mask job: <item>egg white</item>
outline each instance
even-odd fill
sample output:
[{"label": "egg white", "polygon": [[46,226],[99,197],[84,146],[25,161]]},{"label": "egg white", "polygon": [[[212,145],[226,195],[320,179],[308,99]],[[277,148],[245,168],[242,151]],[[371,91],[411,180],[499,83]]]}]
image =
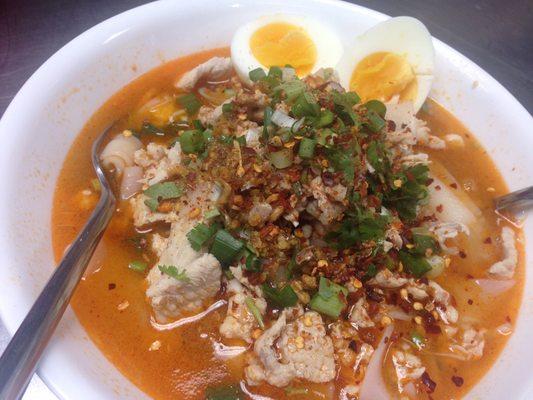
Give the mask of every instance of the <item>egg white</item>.
[{"label": "egg white", "polygon": [[346,46],[345,52],[337,68],[342,86],[349,88],[350,80],[353,72],[360,61],[369,55],[378,52],[388,52],[404,56],[412,68],[417,80],[417,93],[413,103],[414,111],[418,111],[429,94],[434,76],[434,50],[430,33],[422,22],[412,17],[395,17],[374,26],[358,37],[350,46]]},{"label": "egg white", "polygon": [[333,31],[319,22],[308,17],[280,14],[265,16],[252,21],[240,27],[234,34],[231,45],[231,58],[235,69],[239,77],[248,84],[252,83],[249,77],[249,72],[260,67],[268,71],[268,68],[260,63],[254,56],[250,47],[250,40],[252,36],[257,30],[266,25],[273,23],[287,23],[303,28],[315,45],[317,54],[317,58],[315,63],[312,68],[311,73],[315,72],[321,68],[335,67],[343,54],[343,47],[339,38]]}]

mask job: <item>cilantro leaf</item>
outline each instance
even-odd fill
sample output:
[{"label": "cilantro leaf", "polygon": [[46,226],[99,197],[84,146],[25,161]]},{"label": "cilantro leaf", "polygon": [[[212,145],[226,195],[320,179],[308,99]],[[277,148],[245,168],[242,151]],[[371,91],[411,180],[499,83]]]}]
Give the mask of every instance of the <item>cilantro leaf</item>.
[{"label": "cilantro leaf", "polygon": [[343,173],[345,179],[348,183],[352,183],[355,177],[356,159],[356,155],[361,151],[356,140],[352,140],[345,146],[338,145],[332,148],[326,148],[326,155],[331,165],[335,170]]},{"label": "cilantro leaf", "polygon": [[422,277],[424,274],[432,269],[428,261],[422,256],[410,254],[410,253],[402,249],[399,253],[399,257],[405,269],[413,275],[418,278]]},{"label": "cilantro leaf", "polygon": [[196,251],[199,251],[202,247],[208,240],[212,238],[219,228],[216,224],[208,225],[203,223],[199,223],[192,228],[186,235],[192,248]]},{"label": "cilantro leaf", "polygon": [[174,182],[165,182],[161,183],[158,183],[151,186],[143,192],[149,199],[145,200],[145,204],[149,207],[151,211],[156,211],[161,200],[165,200],[172,199],[180,197],[183,193],[183,188]]},{"label": "cilantro leaf", "polygon": [[175,279],[184,282],[190,282],[190,279],[187,274],[185,270],[180,270],[176,267],[172,265],[158,265],[158,268],[161,272],[162,273]]},{"label": "cilantro leaf", "polygon": [[[427,182],[429,177],[429,169],[426,165],[418,164],[417,165],[405,168],[403,171],[390,177],[391,185],[383,192],[383,203],[387,208],[396,209],[401,219],[410,221],[416,218],[416,213],[418,205],[423,204],[428,196]],[[402,183],[399,188],[393,183],[399,179]]]},{"label": "cilantro leaf", "polygon": [[386,228],[389,222],[389,217],[385,215],[375,214],[369,211],[358,211],[354,216],[345,218],[341,223],[338,229],[330,232],[326,235],[326,239],[330,241],[334,245],[339,248],[344,249],[369,240],[377,241],[384,237]]},{"label": "cilantro leaf", "polygon": [[360,99],[358,95],[354,92],[350,92],[342,93],[334,91],[331,93],[331,97],[334,104],[336,113],[346,124],[350,125],[359,126],[360,124],[360,119],[353,109],[353,106],[358,103]]}]

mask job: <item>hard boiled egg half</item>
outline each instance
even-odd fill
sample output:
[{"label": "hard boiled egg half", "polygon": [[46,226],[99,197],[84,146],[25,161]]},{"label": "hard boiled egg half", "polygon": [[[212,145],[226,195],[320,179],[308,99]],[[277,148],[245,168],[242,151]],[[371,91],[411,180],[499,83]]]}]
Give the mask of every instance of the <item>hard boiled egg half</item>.
[{"label": "hard boiled egg half", "polygon": [[260,67],[266,70],[273,66],[284,67],[288,65],[294,68],[298,76],[302,77],[321,68],[335,67],[343,54],[343,47],[338,37],[329,29],[318,21],[306,17],[278,14],[259,18],[244,25],[237,30],[232,40],[231,47],[231,58],[236,72],[243,81],[250,83],[249,72]]},{"label": "hard boiled egg half", "polygon": [[415,113],[419,110],[429,93],[434,75],[434,50],[430,33],[421,21],[411,17],[396,17],[378,24],[361,35],[348,46],[337,68],[340,76],[342,86],[356,92],[363,102],[373,99],[388,101],[395,96],[399,96],[399,101],[412,101]]}]

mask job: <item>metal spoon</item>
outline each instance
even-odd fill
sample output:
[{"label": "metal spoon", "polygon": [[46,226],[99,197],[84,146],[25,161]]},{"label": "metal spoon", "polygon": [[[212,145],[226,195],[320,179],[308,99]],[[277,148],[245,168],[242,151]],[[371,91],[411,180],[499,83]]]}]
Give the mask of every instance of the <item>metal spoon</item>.
[{"label": "metal spoon", "polygon": [[98,204],[83,229],[68,250],[8,345],[0,359],[0,400],[15,400],[21,398],[36,368],[38,362],[46,346],[65,310],[82,275],[114,212],[116,200],[100,165],[100,155],[102,144],[110,129],[106,129],[92,146],[92,163],[101,187],[101,194]]},{"label": "metal spoon", "polygon": [[503,196],[494,199],[494,206],[496,211],[502,213],[508,211],[516,212],[519,211],[524,211],[532,207],[533,207],[533,185],[524,189],[512,192]]}]

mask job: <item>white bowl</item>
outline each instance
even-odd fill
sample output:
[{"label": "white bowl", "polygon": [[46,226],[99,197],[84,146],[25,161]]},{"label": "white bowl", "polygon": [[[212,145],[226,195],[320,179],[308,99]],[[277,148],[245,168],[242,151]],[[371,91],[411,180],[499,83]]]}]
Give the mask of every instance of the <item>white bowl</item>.
[{"label": "white bowl", "polygon": [[[235,29],[253,17],[278,12],[307,14],[330,24],[345,42],[387,16],[355,5],[327,0],[260,1],[246,0],[197,0],[188,2],[160,2],[148,4],[111,18],[79,36],[60,50],[33,74],[11,103],[0,122],[0,181],[3,185],[0,200],[0,314],[10,333],[14,333],[53,269],[50,224],[53,191],[62,162],[72,142],[84,124],[105,100],[131,80],[165,61],[204,49],[228,45]],[[479,67],[451,48],[435,39],[437,69],[432,96],[460,119],[480,139],[495,161],[511,189],[516,189],[533,183],[530,157],[533,152],[532,117],[501,85]],[[143,398],[147,397],[120,374],[106,359],[89,339],[69,308],[40,365],[39,374],[55,393],[62,399],[98,399]],[[516,331],[509,341],[500,359],[470,394],[468,398],[499,399],[533,399],[533,379],[528,367],[533,357],[533,347],[528,336],[533,328],[533,282],[528,273],[522,308]],[[533,224],[531,220],[525,225],[526,238],[533,238]],[[527,265],[531,264],[532,244],[527,242]]]}]

